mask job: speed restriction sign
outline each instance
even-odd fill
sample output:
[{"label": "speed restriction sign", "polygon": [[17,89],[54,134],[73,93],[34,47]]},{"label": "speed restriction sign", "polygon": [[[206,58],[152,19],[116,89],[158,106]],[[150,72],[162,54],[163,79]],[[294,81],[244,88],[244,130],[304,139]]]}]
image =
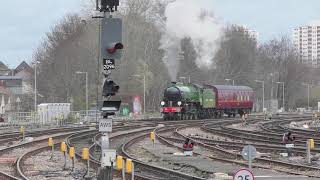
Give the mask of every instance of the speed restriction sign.
[{"label": "speed restriction sign", "polygon": [[255,179],[253,174],[250,170],[246,169],[241,169],[237,171],[233,177],[233,180],[253,180]]}]

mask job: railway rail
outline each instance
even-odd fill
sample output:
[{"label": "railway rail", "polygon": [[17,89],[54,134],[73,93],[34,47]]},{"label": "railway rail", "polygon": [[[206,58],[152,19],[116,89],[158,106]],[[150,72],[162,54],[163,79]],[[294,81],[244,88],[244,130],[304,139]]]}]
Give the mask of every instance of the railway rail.
[{"label": "railway rail", "polygon": [[[176,136],[181,137],[180,139],[174,139],[163,136],[158,134],[159,139],[163,140],[168,144],[172,146],[177,146],[172,142],[177,141],[181,142],[180,140],[187,137],[195,141],[197,145],[214,153],[209,156],[205,154],[200,154],[210,158],[226,162],[239,164],[244,166],[245,162],[242,160],[241,154],[232,150],[242,148],[244,144],[249,144],[247,143],[235,142],[236,139],[242,139],[250,140],[253,142],[259,141],[258,136],[261,139],[259,132],[243,132],[236,130],[230,131],[234,129],[224,128],[224,125],[232,123],[231,121],[228,122],[224,122],[219,122],[211,123],[215,125],[214,129],[210,125],[206,124],[202,127],[206,127],[206,130],[210,129],[212,134],[216,133],[222,135],[227,135],[228,138],[232,138],[232,140],[223,143],[223,141],[212,143],[212,140],[205,140],[205,141],[201,138],[197,138],[179,133],[181,128],[177,128],[175,131]],[[320,172],[320,168],[313,166],[287,162],[273,159],[265,158],[256,158],[254,166],[267,169],[272,167],[278,171],[288,173],[290,174],[305,175],[313,177],[320,177],[319,170]],[[271,150],[282,150],[283,148],[274,146],[275,140],[270,139],[268,142],[268,140],[262,141],[262,145],[264,149],[268,148]],[[301,147],[294,151],[298,152],[303,153],[304,148]],[[214,154],[220,154],[223,158],[216,157]],[[298,121],[303,119],[296,118],[291,121],[297,120]],[[286,119],[287,123],[292,120]],[[187,126],[183,128],[189,127]],[[252,137],[250,136],[252,133]],[[307,136],[304,138],[308,138]],[[318,151],[319,149],[315,150]]]},{"label": "railway rail", "polygon": [[[1,157],[5,157],[7,158],[12,156],[14,166],[10,167],[7,171],[1,170],[0,174],[4,177],[5,176],[9,179],[26,179],[21,169],[23,169],[23,159],[30,154],[31,154],[35,151],[40,147],[40,149],[43,147],[47,147],[47,143],[48,139],[46,136],[45,138],[41,138],[36,140],[21,143],[14,145],[1,149],[0,150],[0,159]],[[74,130],[70,129],[69,128],[67,132],[62,133],[60,129],[55,132],[57,133],[51,132],[53,135],[49,137],[53,137],[56,142],[62,141],[63,139],[76,131],[81,131],[81,129],[77,128],[72,129]]]}]

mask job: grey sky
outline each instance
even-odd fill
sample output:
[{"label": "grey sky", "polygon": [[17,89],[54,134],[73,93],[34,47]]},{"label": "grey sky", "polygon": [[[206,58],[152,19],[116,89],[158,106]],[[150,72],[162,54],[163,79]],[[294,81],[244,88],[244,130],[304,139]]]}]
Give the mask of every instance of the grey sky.
[{"label": "grey sky", "polygon": [[30,62],[33,52],[39,45],[45,36],[46,32],[50,31],[50,28],[54,26],[54,24],[58,22],[61,17],[68,13],[77,12],[82,8],[82,0],[0,0],[1,4],[0,9],[0,60],[7,64],[12,68],[19,64],[23,60]]},{"label": "grey sky", "polygon": [[[15,67],[23,60],[30,62],[33,53],[45,36],[45,33],[67,13],[79,12],[84,2],[90,0],[0,0],[1,4],[0,9],[0,59],[11,67]],[[228,0],[207,0],[217,16],[221,18],[224,23],[230,23],[243,24],[258,31],[260,40],[265,41],[281,35],[291,35],[291,28],[308,23],[314,20],[320,20],[320,0]]]},{"label": "grey sky", "polygon": [[271,39],[280,37],[282,35],[288,35],[291,39],[291,33],[292,28],[310,23],[312,21],[316,20],[320,20],[320,0],[211,0],[213,8],[215,13],[218,17],[222,18],[224,22],[230,23],[242,24],[246,25],[251,28],[256,30],[259,34],[259,40],[266,41]]}]

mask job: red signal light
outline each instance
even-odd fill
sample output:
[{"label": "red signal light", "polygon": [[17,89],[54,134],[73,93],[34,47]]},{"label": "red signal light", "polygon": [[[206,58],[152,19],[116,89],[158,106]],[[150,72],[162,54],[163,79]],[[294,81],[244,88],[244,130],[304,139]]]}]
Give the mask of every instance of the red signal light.
[{"label": "red signal light", "polygon": [[187,148],[187,144],[185,144],[184,143],[183,148]]},{"label": "red signal light", "polygon": [[123,49],[123,44],[121,43],[114,43],[110,45],[110,48],[107,48],[106,51],[111,54],[115,53],[117,51],[115,50],[122,49]]},{"label": "red signal light", "polygon": [[193,148],[193,144],[189,144],[189,148]]}]

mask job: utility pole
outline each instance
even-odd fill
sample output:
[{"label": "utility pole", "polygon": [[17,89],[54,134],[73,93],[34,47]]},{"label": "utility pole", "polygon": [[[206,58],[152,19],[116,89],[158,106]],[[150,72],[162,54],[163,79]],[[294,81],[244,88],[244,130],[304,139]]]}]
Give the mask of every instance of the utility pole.
[{"label": "utility pole", "polygon": [[37,110],[37,60],[35,63],[35,72],[34,70],[35,74],[34,77],[35,75],[35,83],[34,98],[34,110],[36,114]]},{"label": "utility pole", "polygon": [[285,86],[284,82],[275,82],[278,84],[282,84],[282,97],[283,95],[282,100],[282,107],[284,112],[285,110]]},{"label": "utility pole", "polygon": [[271,73],[271,100],[273,100],[273,73]]},{"label": "utility pole", "polygon": [[86,83],[86,111],[85,109],[86,113],[86,118],[88,118],[88,107],[89,109],[88,104],[89,100],[88,99],[88,72],[83,72],[77,71],[76,74],[85,74],[86,81],[85,79]]},{"label": "utility pole", "polygon": [[34,110],[36,114],[37,112],[37,64],[40,63],[40,62],[36,60],[35,63],[35,67],[34,74],[35,72],[34,76],[35,80],[34,95]]},{"label": "utility pole", "polygon": [[263,103],[262,101],[263,108],[263,112],[265,108],[265,102],[264,104],[265,98],[265,90],[264,81],[256,80],[255,81],[255,82],[262,83],[262,91],[263,95],[262,99]]},{"label": "utility pole", "polygon": [[308,86],[308,90],[307,88],[308,94],[308,109],[309,111],[310,103],[310,84],[306,85]]},{"label": "utility pole", "polygon": [[307,99],[308,107],[307,107],[309,111],[310,105],[310,88],[311,84],[307,83],[303,83],[303,85],[307,86]]}]

